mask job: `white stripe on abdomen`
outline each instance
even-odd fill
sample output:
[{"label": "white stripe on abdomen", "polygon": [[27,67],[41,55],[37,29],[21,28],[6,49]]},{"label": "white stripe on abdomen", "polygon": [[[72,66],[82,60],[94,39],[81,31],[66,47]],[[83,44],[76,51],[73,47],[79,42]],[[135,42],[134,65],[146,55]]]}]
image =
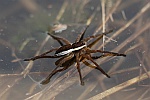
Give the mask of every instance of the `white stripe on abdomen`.
[{"label": "white stripe on abdomen", "polygon": [[85,47],[87,45],[85,45],[72,49],[68,49],[70,50],[63,51],[54,55],[58,56],[65,55],[77,50],[79,50]]}]

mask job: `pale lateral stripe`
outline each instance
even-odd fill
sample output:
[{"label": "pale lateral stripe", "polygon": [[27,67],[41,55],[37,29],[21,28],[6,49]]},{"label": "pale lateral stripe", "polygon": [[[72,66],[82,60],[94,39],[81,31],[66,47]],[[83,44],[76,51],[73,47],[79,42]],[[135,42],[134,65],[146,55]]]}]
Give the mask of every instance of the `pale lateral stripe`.
[{"label": "pale lateral stripe", "polygon": [[85,47],[87,45],[84,45],[73,49],[71,49],[61,52],[57,54],[54,55],[58,56],[65,55],[77,50],[79,50]]}]

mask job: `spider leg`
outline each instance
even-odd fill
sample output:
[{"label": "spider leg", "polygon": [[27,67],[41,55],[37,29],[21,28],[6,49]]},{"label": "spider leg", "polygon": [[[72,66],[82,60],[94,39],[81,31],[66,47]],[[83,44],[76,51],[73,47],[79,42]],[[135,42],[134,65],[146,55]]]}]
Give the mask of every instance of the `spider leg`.
[{"label": "spider leg", "polygon": [[[97,59],[109,56],[113,56],[114,55],[104,54],[106,55],[95,56],[91,56],[91,58],[95,60],[96,59]],[[82,60],[83,63],[87,66],[92,67],[90,68],[94,68],[96,67],[90,64],[90,63],[85,60]]]},{"label": "spider leg", "polygon": [[66,44],[71,44],[69,41],[62,37],[60,37],[53,35],[49,33],[46,34],[50,35],[53,39],[55,39],[59,42],[62,47],[63,45],[63,43],[59,40],[61,40]]},{"label": "spider leg", "polygon": [[84,65],[88,66],[89,67],[94,68],[97,67],[90,64],[90,63],[86,61],[82,61]]},{"label": "spider leg", "polygon": [[[50,35],[53,39],[55,39],[62,47],[64,45],[59,39],[54,36]],[[51,33],[46,33],[49,34]]]},{"label": "spider leg", "polygon": [[83,79],[81,74],[80,65],[79,57],[79,53],[74,54],[76,55],[77,68],[80,78],[81,85],[84,85]]},{"label": "spider leg", "polygon": [[[116,54],[112,54],[108,53],[110,54],[106,54],[98,56],[93,56],[90,58],[94,59],[97,59],[109,56],[118,56]],[[119,54],[119,56],[120,56],[120,55]]]},{"label": "spider leg", "polygon": [[79,34],[75,42],[78,42],[82,40],[86,31],[89,26],[88,24],[83,32],[80,33],[82,34]]},{"label": "spider leg", "polygon": [[43,58],[58,58],[62,56],[57,56],[53,55],[55,56],[36,56],[32,58],[29,58],[23,60],[25,61],[32,61]]},{"label": "spider leg", "polygon": [[93,56],[90,58],[94,59],[97,59],[109,56],[110,55],[101,55],[99,56]]},{"label": "spider leg", "polygon": [[71,53],[70,54],[59,59],[55,62],[56,67],[57,66],[60,66],[61,67],[64,63],[68,61],[74,57],[74,55],[75,54]]},{"label": "spider leg", "polygon": [[53,51],[55,51],[59,48],[55,48],[53,49],[52,49],[40,55],[30,58],[24,59],[24,61],[31,61],[32,60],[33,61],[37,59],[44,58],[57,58],[61,56],[44,56],[47,54]]},{"label": "spider leg", "polygon": [[102,37],[105,35],[106,35],[112,32],[114,30],[110,30],[105,32],[104,33],[91,36],[90,36],[82,40],[85,41],[85,42],[91,39],[91,38]]},{"label": "spider leg", "polygon": [[57,40],[57,41],[62,47],[64,45],[59,39],[52,37],[53,39]]},{"label": "spider leg", "polygon": [[68,69],[69,66],[66,66],[61,69],[57,69],[59,70],[56,69],[60,66],[57,66],[47,77],[47,78],[40,83],[40,84],[44,85],[50,82],[51,77],[57,73],[65,70]]},{"label": "spider leg", "polygon": [[103,38],[104,35],[100,35],[98,38],[91,43],[90,44],[89,43],[87,47],[91,48],[94,44],[95,44],[102,38]]},{"label": "spider leg", "polygon": [[[63,71],[67,69],[71,66],[72,63],[75,61],[71,59],[74,59],[73,57],[74,57],[74,54],[72,53],[70,55],[68,55],[59,59],[55,62],[55,65],[58,66],[50,73],[48,77],[40,83],[44,85],[45,84],[49,83],[52,76],[55,75],[56,73]],[[63,67],[63,68],[57,70],[58,67]],[[68,63],[70,63],[68,64]],[[73,62],[72,62],[73,61]],[[69,64],[70,64],[70,65]]]},{"label": "spider leg", "polygon": [[97,64],[93,59],[92,59],[90,55],[84,55],[84,57],[88,60],[89,60],[95,64],[97,66],[94,68],[100,71],[109,78],[111,77]]},{"label": "spider leg", "polygon": [[94,53],[98,52],[103,53],[107,53],[109,57],[110,56],[121,56],[126,57],[126,55],[125,54],[121,54],[119,53],[106,51],[98,50],[89,50],[89,48],[87,52],[90,53]]}]

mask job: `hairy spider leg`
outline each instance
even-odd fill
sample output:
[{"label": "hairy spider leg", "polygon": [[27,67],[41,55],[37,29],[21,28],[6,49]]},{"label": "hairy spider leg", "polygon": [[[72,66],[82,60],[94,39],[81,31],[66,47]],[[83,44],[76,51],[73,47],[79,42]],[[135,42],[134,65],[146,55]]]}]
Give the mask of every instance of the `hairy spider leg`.
[{"label": "hairy spider leg", "polygon": [[[67,61],[73,58],[74,57],[73,54],[68,56],[66,56],[62,58],[64,59],[60,58],[62,60],[59,60],[55,61],[59,64],[55,65],[57,66],[47,77],[46,79],[41,82],[41,84],[44,84],[42,85],[49,83],[52,76],[59,72],[63,71],[69,68],[71,66],[67,66],[67,63],[65,67],[64,65],[63,68],[57,70],[57,68],[61,67],[61,65],[65,63]],[[60,62],[57,62],[58,61]],[[55,63],[55,64],[56,64],[57,63]]]},{"label": "hairy spider leg", "polygon": [[56,36],[50,36],[54,39],[57,40],[58,43],[62,46],[64,46],[63,42],[61,42],[61,40],[57,38],[54,37]]},{"label": "hairy spider leg", "polygon": [[[91,58],[95,60],[96,59],[102,58],[110,56],[115,56],[117,55],[109,54],[102,54],[104,55],[96,56],[91,56]],[[92,67],[90,68],[94,68],[96,67],[90,64],[90,63],[85,60],[82,60],[83,63],[87,66]]]},{"label": "hairy spider leg", "polygon": [[[96,41],[95,39],[92,43],[88,44],[88,46],[86,46],[90,48],[95,44],[102,38],[104,38],[102,37],[106,34],[101,34],[100,37],[99,35],[97,39],[96,37]],[[111,32],[110,31],[110,33],[111,33]]]},{"label": "hairy spider leg", "polygon": [[81,72],[80,67],[79,54],[79,53],[74,54],[76,55],[77,68],[80,78],[81,85],[84,85],[84,83]]},{"label": "hairy spider leg", "polygon": [[87,66],[93,68],[97,67],[90,64],[90,63],[85,60],[82,60],[82,63]]},{"label": "hairy spider leg", "polygon": [[104,33],[91,36],[88,37],[82,40],[83,41],[87,42],[89,40],[92,38],[101,37],[110,33],[114,31],[112,30],[111,30],[104,32]]},{"label": "hairy spider leg", "polygon": [[52,70],[51,75],[50,73],[48,77],[45,77],[47,78],[43,80],[40,84],[44,85],[50,82],[50,78],[54,75],[52,74],[55,73],[55,72],[59,66],[56,66],[54,70],[53,68],[53,72]]},{"label": "hairy spider leg", "polygon": [[92,62],[97,66],[94,68],[100,71],[109,78],[111,77],[97,64],[93,59],[92,59],[90,54],[86,54],[88,55],[83,55],[86,59],[91,61]]},{"label": "hairy spider leg", "polygon": [[53,34],[47,33],[49,35],[54,39],[58,41],[62,47],[63,45],[63,43],[59,40],[61,40],[66,44],[71,44],[70,41],[69,41],[62,37],[51,35]]},{"label": "hairy spider leg", "polygon": [[44,56],[49,53],[57,50],[59,48],[55,48],[53,49],[52,49],[40,55],[30,58],[24,59],[24,61],[31,61],[32,59],[32,61],[42,58],[57,58],[61,56],[54,56],[56,55],[52,56]]},{"label": "hairy spider leg", "polygon": [[127,56],[125,54],[121,54],[107,51],[95,50],[87,50],[91,52],[87,52],[89,53],[96,53],[96,51],[100,51],[102,53],[109,53],[107,54],[106,54],[98,56],[90,56],[90,54],[87,56],[84,57],[86,58],[94,63],[97,67],[90,66],[92,65],[90,64],[86,61],[82,61],[84,64],[88,66],[96,69],[100,71],[109,78],[111,77],[103,71],[105,70],[101,69],[103,68],[98,67],[99,65],[92,59],[97,59],[109,56],[125,56],[123,57]]},{"label": "hairy spider leg", "polygon": [[56,66],[60,66],[61,67],[63,63],[64,63],[70,59],[71,59],[75,56],[73,55],[75,54],[71,53],[70,54],[63,57],[57,60],[55,63]]},{"label": "hairy spider leg", "polygon": [[98,52],[103,53],[107,53],[114,56],[121,56],[126,57],[126,55],[125,54],[121,54],[119,53],[106,51],[100,50],[89,50],[88,48],[87,52],[90,53],[97,53]]},{"label": "hairy spider leg", "polygon": [[87,29],[88,29],[89,25],[87,25],[83,32],[80,33],[82,34],[79,34],[75,42],[78,42],[82,40]]},{"label": "hairy spider leg", "polygon": [[44,85],[50,82],[51,77],[57,73],[65,70],[68,69],[69,66],[66,66],[61,69],[57,69],[59,70],[56,69],[60,66],[57,66],[49,75],[46,79],[41,82],[40,84]]},{"label": "hairy spider leg", "polygon": [[110,30],[101,34],[98,34],[90,36],[82,40],[83,41],[85,41],[86,42],[92,38],[94,38],[99,37],[99,38],[103,37],[103,36],[108,34],[114,31],[112,30]]},{"label": "hairy spider leg", "polygon": [[98,56],[94,56],[90,57],[93,59],[97,59],[106,57],[111,56],[123,56],[121,55],[112,54],[108,53],[109,54],[105,54]]}]

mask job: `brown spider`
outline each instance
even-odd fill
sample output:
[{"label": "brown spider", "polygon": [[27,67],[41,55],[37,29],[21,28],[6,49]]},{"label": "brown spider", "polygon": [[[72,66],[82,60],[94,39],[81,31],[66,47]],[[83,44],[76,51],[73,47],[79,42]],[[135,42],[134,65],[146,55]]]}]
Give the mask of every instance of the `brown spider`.
[{"label": "brown spider", "polygon": [[[49,83],[52,76],[59,72],[63,71],[67,69],[73,64],[76,62],[77,64],[77,68],[80,78],[81,85],[85,85],[84,84],[81,73],[80,68],[80,62],[83,62],[86,66],[87,64],[86,60],[84,59],[89,60],[95,64],[97,66],[94,68],[100,71],[109,78],[111,77],[106,73],[105,72],[94,60],[95,59],[96,59],[108,56],[126,56],[125,54],[121,54],[113,52],[98,50],[92,50],[90,49],[92,45],[96,42],[96,40],[90,44],[87,45],[87,41],[91,39],[92,38],[96,38],[101,39],[103,36],[104,35],[108,34],[112,32],[112,30],[109,31],[104,33],[91,36],[88,37],[83,39],[83,37],[88,27],[88,25],[85,30],[80,34],[79,35],[76,40],[75,43],[71,43],[67,40],[61,37],[55,36],[49,33],[48,34],[54,39],[58,41],[61,46],[61,47],[54,48],[38,56],[33,57],[28,59],[24,59],[24,61],[33,61],[37,59],[44,58],[60,58],[55,63],[56,67],[49,75],[46,79],[41,82],[42,85]],[[96,52],[103,53],[102,55],[98,56],[92,56],[91,53],[98,53]],[[55,54],[52,56],[48,56],[47,54],[53,51],[54,51],[55,51]],[[62,67],[64,68],[59,69],[57,68]],[[63,43],[64,41],[65,45]]]}]

